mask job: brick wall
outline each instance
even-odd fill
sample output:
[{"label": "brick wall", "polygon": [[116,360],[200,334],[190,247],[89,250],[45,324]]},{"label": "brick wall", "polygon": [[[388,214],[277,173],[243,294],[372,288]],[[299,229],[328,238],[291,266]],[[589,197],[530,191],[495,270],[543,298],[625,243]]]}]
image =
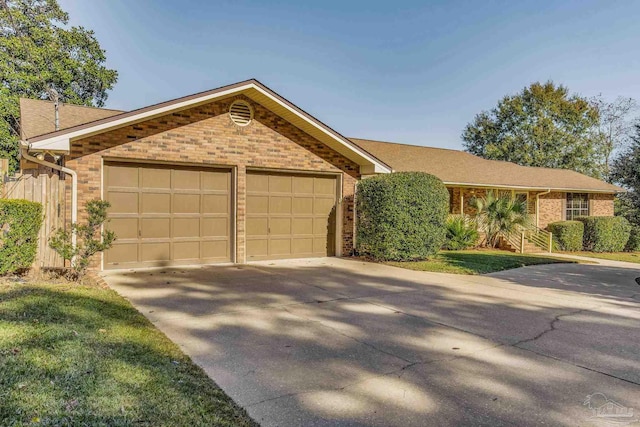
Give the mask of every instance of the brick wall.
[{"label": "brick wall", "polygon": [[[356,182],[359,177],[359,166],[260,105],[244,97],[235,97],[168,115],[73,142],[70,154],[67,158],[67,166],[78,171],[78,199],[80,208],[90,199],[101,197],[102,158],[165,161],[175,163],[232,166],[237,168],[237,231],[236,259],[241,263],[245,258],[244,248],[246,196],[246,169],[251,167],[339,173],[343,176],[342,203],[343,254],[348,254],[352,251],[354,220],[353,197]],[[227,113],[229,105],[236,99],[245,99],[254,107],[254,120],[247,127],[238,127],[230,119]]]},{"label": "brick wall", "polygon": [[614,216],[614,200],[615,196],[612,194],[600,194],[594,193],[590,195],[590,215],[595,216]]},{"label": "brick wall", "polygon": [[566,197],[566,193],[562,192],[553,192],[546,194],[541,194],[539,197],[538,227],[544,229],[550,223],[563,220],[565,216],[564,209]]}]

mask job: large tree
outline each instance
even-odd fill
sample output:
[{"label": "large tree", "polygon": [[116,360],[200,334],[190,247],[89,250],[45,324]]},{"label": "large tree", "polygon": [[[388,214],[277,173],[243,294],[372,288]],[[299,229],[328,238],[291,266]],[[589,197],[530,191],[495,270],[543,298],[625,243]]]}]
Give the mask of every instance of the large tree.
[{"label": "large tree", "polygon": [[631,135],[629,145],[612,161],[610,177],[612,181],[626,188],[629,192],[619,195],[616,201],[616,213],[625,217],[633,224],[640,226],[640,123],[635,125],[635,133]]},{"label": "large tree", "polygon": [[534,83],[517,94],[504,97],[493,110],[481,112],[465,129],[462,136],[466,150],[473,154],[489,159],[510,161],[521,165],[570,169],[597,177],[602,177],[602,152],[599,140],[595,134],[594,130],[599,122],[599,112],[588,100],[579,96],[570,94],[567,88],[549,81],[545,83]]},{"label": "large tree", "polygon": [[117,80],[117,72],[105,66],[106,57],[93,32],[82,27],[68,26],[69,15],[61,9],[56,0],[0,0],[0,157],[10,157],[13,170],[17,167],[16,157],[19,135],[19,97],[51,99],[53,94],[61,102],[91,106],[103,106],[108,92]]}]

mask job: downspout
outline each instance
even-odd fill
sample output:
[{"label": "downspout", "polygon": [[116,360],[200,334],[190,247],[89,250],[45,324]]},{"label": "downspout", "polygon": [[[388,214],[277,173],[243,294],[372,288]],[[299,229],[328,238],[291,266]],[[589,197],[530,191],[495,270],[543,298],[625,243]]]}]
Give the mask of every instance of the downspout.
[{"label": "downspout", "polygon": [[[71,212],[71,220],[72,224],[77,224],[77,173],[72,169],[43,160],[38,159],[37,157],[33,156],[28,153],[29,145],[25,142],[21,140],[20,147],[20,153],[22,157],[28,160],[41,165],[60,171],[69,175],[72,177],[72,187],[71,191],[72,195]],[[75,249],[77,242],[77,235],[74,229],[72,229],[72,244]]]},{"label": "downspout", "polygon": [[543,192],[536,194],[536,228],[539,228],[539,217],[540,213],[539,208],[539,196],[549,194],[551,191],[551,189],[549,189],[544,192]]}]

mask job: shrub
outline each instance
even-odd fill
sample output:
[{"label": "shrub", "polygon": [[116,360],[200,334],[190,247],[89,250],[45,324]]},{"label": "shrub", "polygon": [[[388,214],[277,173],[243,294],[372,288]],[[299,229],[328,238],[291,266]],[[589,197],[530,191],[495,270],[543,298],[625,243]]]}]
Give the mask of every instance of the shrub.
[{"label": "shrub", "polygon": [[576,219],[584,223],[584,231],[583,246],[585,250],[596,252],[619,252],[624,249],[630,236],[631,226],[629,222],[623,217],[599,217],[593,216],[591,217],[581,217]]},{"label": "shrub", "polygon": [[404,172],[376,176],[359,181],[356,201],[358,217],[357,222],[357,253],[380,260],[406,261],[424,259],[436,254],[445,241],[445,224],[448,213],[449,195],[443,183],[436,177],[425,173],[413,172]]},{"label": "shrub", "polygon": [[6,274],[17,273],[30,267],[35,259],[38,241],[38,235],[42,222],[42,204],[25,200],[14,200],[0,199],[0,274]]},{"label": "shrub", "polygon": [[464,250],[476,246],[479,239],[479,234],[477,230],[477,225],[470,218],[460,215],[451,215],[447,218],[446,225],[446,240],[443,248],[450,250]]},{"label": "shrub", "polygon": [[[60,256],[66,260],[71,260],[71,264],[72,270],[69,278],[73,280],[78,280],[82,278],[90,264],[91,258],[97,253],[109,249],[112,245],[116,238],[115,233],[111,231],[107,230],[100,232],[101,227],[107,220],[107,210],[110,206],[109,202],[101,200],[93,200],[86,203],[87,221],[83,224],[72,224],[71,228],[71,232],[64,230],[57,230],[50,239],[49,246],[57,252]],[[77,235],[77,241],[75,246],[72,241],[72,234],[74,230]]]},{"label": "shrub", "polygon": [[625,247],[625,251],[631,252],[635,252],[640,251],[640,226],[636,225],[632,225],[629,239]]},{"label": "shrub", "polygon": [[583,249],[584,225],[581,221],[559,221],[548,225],[548,229],[556,239],[560,246],[560,249],[567,251],[579,251]]}]

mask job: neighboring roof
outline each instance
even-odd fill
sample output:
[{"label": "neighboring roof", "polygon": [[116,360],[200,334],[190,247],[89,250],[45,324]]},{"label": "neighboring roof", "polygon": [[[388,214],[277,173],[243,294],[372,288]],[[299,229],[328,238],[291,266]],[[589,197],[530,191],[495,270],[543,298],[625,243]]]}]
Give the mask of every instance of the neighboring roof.
[{"label": "neighboring roof", "polygon": [[[35,99],[20,98],[21,139],[26,139],[55,131],[55,102]],[[63,103],[59,103],[58,113],[59,123],[59,129],[65,129],[82,124],[109,117],[122,113],[122,111],[69,104]]]},{"label": "neighboring roof", "polygon": [[445,184],[477,187],[518,188],[536,190],[549,190],[602,192],[611,193],[625,191],[621,188],[571,170],[521,166],[510,162],[484,159],[466,152],[454,150],[351,138],[349,139],[393,167],[394,171],[414,171],[427,172],[440,178]]},{"label": "neighboring roof", "polygon": [[36,151],[69,152],[71,141],[87,137],[183,110],[222,99],[236,96],[241,94],[262,105],[300,129],[324,143],[328,146],[360,166],[362,174],[383,173],[392,172],[390,167],[351,141],[254,79],[253,79],[172,100],[79,125],[66,129],[38,136],[28,139],[30,149]]}]

